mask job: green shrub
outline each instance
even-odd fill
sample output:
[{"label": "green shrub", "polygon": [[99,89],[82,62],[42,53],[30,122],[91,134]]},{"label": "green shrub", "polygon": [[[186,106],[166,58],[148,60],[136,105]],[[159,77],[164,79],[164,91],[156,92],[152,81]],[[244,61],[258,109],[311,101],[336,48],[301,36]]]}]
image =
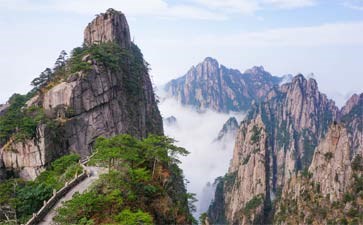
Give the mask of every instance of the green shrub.
[{"label": "green shrub", "polygon": [[[96,225],[106,221],[111,224],[152,224],[153,218],[149,215],[152,215],[160,221],[164,221],[171,224],[176,223],[177,215],[190,216],[194,206],[195,196],[182,190],[175,190],[173,183],[176,176],[183,177],[176,163],[178,162],[177,156],[187,154],[186,149],[174,146],[174,140],[168,137],[151,135],[147,138],[140,140],[128,135],[123,134],[110,138],[99,138],[96,142],[96,153],[92,159],[95,164],[109,166],[109,172],[101,175],[90,191],[94,199],[90,202],[95,206],[100,207],[94,210],[85,203],[90,197],[84,193],[71,200],[62,207],[56,220],[60,225],[67,224],[79,224],[81,219],[87,221],[93,219]],[[166,209],[155,211],[154,204],[165,204]],[[171,206],[170,200],[174,201]],[[174,174],[175,169],[179,171]],[[60,166],[60,171],[64,167]],[[163,203],[166,199],[168,203]]]},{"label": "green shrub", "polygon": [[262,128],[260,128],[255,125],[254,125],[252,129],[251,144],[255,144],[259,141],[261,136],[261,132]]},{"label": "green shrub", "polygon": [[362,156],[358,154],[358,155],[355,156],[352,162],[352,169],[355,171],[363,171],[363,161]]},{"label": "green shrub", "polygon": [[349,193],[345,193],[343,197],[344,204],[345,203],[350,202],[354,200],[354,196],[353,195]]},{"label": "green shrub", "polygon": [[260,194],[260,195],[255,196],[250,200],[247,202],[244,208],[244,212],[247,216],[248,215],[250,214],[252,210],[254,210],[258,207],[263,203],[263,195]]},{"label": "green shrub", "polygon": [[130,211],[129,209],[125,209],[115,217],[115,220],[121,225],[153,225],[153,219],[150,214],[144,212],[140,210],[138,210],[135,212]]},{"label": "green shrub", "polygon": [[326,161],[330,161],[333,157],[333,153],[332,152],[328,152],[324,154],[324,157]]},{"label": "green shrub", "polygon": [[26,182],[19,179],[10,179],[0,184],[0,207],[8,207],[17,213],[18,222],[24,223],[31,215],[43,206],[43,202],[48,200],[53,195],[53,189],[59,189],[64,186],[64,183],[74,178],[75,173],[81,173],[82,169],[78,164],[79,156],[75,155],[68,155],[60,158],[52,163],[51,165],[47,170],[43,172],[33,181]]},{"label": "green shrub", "polygon": [[251,156],[251,154],[248,154],[246,158],[244,158],[242,164],[245,165],[248,163]]},{"label": "green shrub", "polygon": [[88,220],[94,215],[102,208],[105,201],[104,200],[103,196],[98,195],[95,191],[92,191],[81,194],[77,193],[73,196],[72,200],[64,203],[64,207],[59,208],[57,216],[54,219],[54,221],[62,225],[74,224],[78,224],[82,221]]},{"label": "green shrub", "polygon": [[33,106],[29,108],[24,108],[26,102],[29,100],[30,96],[24,95],[14,94],[9,101],[10,105],[8,109],[4,115],[0,117],[0,145],[4,144],[12,137],[14,137],[15,141],[20,141],[33,138],[36,136],[36,128],[40,122],[45,120],[45,116],[42,109],[38,107]]}]

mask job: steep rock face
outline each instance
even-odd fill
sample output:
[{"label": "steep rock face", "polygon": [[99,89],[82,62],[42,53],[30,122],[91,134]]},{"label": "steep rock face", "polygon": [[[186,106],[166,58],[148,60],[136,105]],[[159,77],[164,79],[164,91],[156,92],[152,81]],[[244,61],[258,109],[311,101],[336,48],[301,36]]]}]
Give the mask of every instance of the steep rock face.
[{"label": "steep rock face", "polygon": [[253,109],[248,117],[252,118],[261,115],[265,124],[268,128],[269,138],[269,147],[271,151],[271,171],[273,171],[271,179],[271,186],[274,191],[286,182],[295,171],[305,168],[310,164],[313,155],[314,149],[317,145],[320,138],[324,136],[327,131],[329,124],[335,120],[339,119],[339,111],[334,102],[319,92],[316,81],[312,79],[306,79],[301,75],[294,77],[291,83],[286,83],[279,88],[272,91],[266,96],[266,101]]},{"label": "steep rock face", "polygon": [[115,42],[119,44],[123,48],[131,48],[131,43],[129,27],[125,15],[120,12],[113,9],[109,9],[106,13],[102,13],[95,18],[91,23],[89,23],[84,32],[84,43],[88,45],[100,43],[111,42]]},{"label": "steep rock face", "polygon": [[[238,173],[245,172],[244,176],[237,176],[235,183],[249,185],[259,183],[263,188],[257,188],[257,186],[252,186],[241,188],[239,192],[234,189],[229,190],[225,188],[224,196],[225,212],[228,224],[250,224],[252,220],[245,220],[246,214],[240,211],[243,207],[247,207],[246,199],[254,199],[256,209],[264,211],[258,211],[260,221],[267,223],[271,222],[272,204],[275,195],[278,194],[283,187],[296,172],[309,166],[316,146],[321,138],[326,134],[329,125],[335,120],[339,119],[339,110],[332,101],[318,91],[316,81],[312,79],[306,79],[301,75],[297,75],[292,81],[270,91],[263,102],[257,105],[254,105],[247,118],[242,124],[237,135],[234,153],[228,174],[238,171]],[[259,149],[263,155],[257,164],[248,164],[246,159],[250,157],[250,152],[245,150],[255,148],[253,143],[245,137],[254,136],[256,143],[260,143]],[[257,119],[259,122],[259,127],[264,127],[262,134],[257,136],[254,135],[256,129],[250,130],[256,123]],[[254,178],[251,174],[251,171],[258,171],[259,176]],[[243,220],[236,220],[240,216]],[[214,222],[213,218],[210,219]]]},{"label": "steep rock face", "polygon": [[[63,154],[74,151],[84,157],[90,155],[95,139],[100,136],[108,137],[123,133],[127,133],[140,138],[146,137],[148,133],[163,134],[162,120],[157,105],[148,71],[141,53],[135,44],[131,43],[126,20],[123,14],[114,10],[108,10],[105,14],[101,14],[91,23],[87,27],[85,33],[85,42],[89,45],[104,42],[114,41],[125,51],[139,61],[135,70],[135,62],[131,60],[126,61],[127,65],[121,68],[110,68],[105,64],[94,59],[91,60],[89,55],[83,58],[81,63],[90,65],[90,69],[66,75],[64,79],[47,89],[42,90],[26,103],[27,107],[36,106],[42,108],[49,119],[55,122],[60,127],[46,127],[41,129],[33,140],[26,140],[22,143],[10,144],[13,151],[9,152],[3,146],[0,150],[6,169],[18,171],[20,175],[27,179],[35,177],[43,166]],[[55,138],[49,136],[52,130],[58,132]]]},{"label": "steep rock face", "polygon": [[[69,144],[69,149],[79,152],[83,157],[90,153],[92,144],[97,137],[102,135],[107,137],[122,133],[129,133],[140,138],[146,137],[148,133],[163,134],[162,120],[157,107],[151,83],[147,73],[137,74],[122,74],[100,69],[99,73],[95,70],[85,76],[76,79],[72,94],[68,100],[73,114],[65,125],[66,129],[66,134]],[[128,92],[125,81],[128,76],[141,76],[138,85],[141,91],[136,95]]]},{"label": "steep rock face", "polygon": [[[266,157],[267,149],[267,138],[266,129],[262,121],[261,117],[257,117],[248,124],[246,123],[242,123],[241,128],[247,132],[239,132],[236,141],[233,157],[228,174],[233,175],[235,178],[233,185],[229,186],[225,184],[225,194],[224,194],[226,218],[229,224],[248,224],[262,222],[259,217],[263,210],[263,201],[269,189],[267,186],[269,182],[266,182],[267,173],[265,164],[268,164],[268,158]],[[253,204],[251,208],[251,203],[255,201],[259,204]]]},{"label": "steep rock face", "polygon": [[362,208],[363,204],[363,188],[362,184],[363,178],[363,162],[361,154],[354,154],[350,145],[351,141],[346,128],[346,124],[332,124],[326,136],[320,143],[315,151],[313,160],[308,171],[294,175],[284,187],[281,198],[277,203],[276,214],[274,220],[278,224],[361,224],[363,220],[361,216],[363,212]]},{"label": "steep rock face", "polygon": [[352,149],[352,154],[359,154],[363,155],[363,115],[363,93],[359,94],[361,95],[354,95],[348,100],[346,104],[342,109],[342,116],[341,120],[346,124],[351,147]]},{"label": "steep rock face", "polygon": [[166,84],[165,89],[169,96],[174,97],[184,105],[191,105],[200,110],[210,109],[221,112],[236,111],[248,110],[253,101],[260,101],[273,86],[278,84],[281,80],[280,78],[274,77],[263,69],[263,67],[255,67],[243,73],[233,69],[229,69],[224,66],[219,64],[215,59],[208,57],[203,62],[192,68],[183,77],[173,80]]},{"label": "steep rock face", "polygon": [[10,142],[6,145],[2,147],[1,151],[1,156],[2,162],[4,167],[12,170],[19,173],[19,176],[27,180],[34,180],[44,169],[44,165],[45,165],[54,159],[59,157],[67,153],[66,146],[60,141],[56,139],[61,137],[56,134],[62,132],[59,130],[52,130],[51,128],[47,128],[44,124],[37,127],[37,139],[32,140],[28,140],[21,142]]},{"label": "steep rock face", "polygon": [[[70,106],[72,93],[74,88],[77,84],[77,83],[78,82],[75,81],[71,82],[63,82],[57,85],[44,94],[43,101],[43,108],[48,111],[49,111],[56,108],[61,106],[68,107]],[[29,101],[29,105],[35,104],[33,102],[33,101]]]},{"label": "steep rock face", "polygon": [[315,151],[313,159],[308,171],[312,174],[312,180],[317,183],[320,183],[321,190],[324,190],[323,195],[325,195],[329,193],[331,201],[336,200],[341,198],[343,193],[346,192],[350,185],[352,172],[351,165],[351,161],[350,148],[348,136],[346,129],[340,125],[332,125],[324,140],[319,144]]},{"label": "steep rock face", "polygon": [[9,107],[9,104],[0,104],[0,116],[1,116],[6,112],[8,107]]},{"label": "steep rock face", "polygon": [[344,106],[342,107],[341,112],[342,115],[346,115],[350,113],[354,107],[358,105],[360,100],[361,96],[356,94],[353,94],[348,100]]},{"label": "steep rock face", "polygon": [[222,128],[218,134],[217,139],[216,137],[215,141],[221,141],[228,136],[235,138],[236,135],[239,128],[239,126],[236,118],[234,117],[230,117],[224,124]]}]

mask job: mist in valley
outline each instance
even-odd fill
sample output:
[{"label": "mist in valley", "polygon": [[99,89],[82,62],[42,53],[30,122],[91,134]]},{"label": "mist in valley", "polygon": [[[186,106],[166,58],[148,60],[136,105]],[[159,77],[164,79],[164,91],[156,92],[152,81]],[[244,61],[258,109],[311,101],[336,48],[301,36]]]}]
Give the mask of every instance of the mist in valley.
[{"label": "mist in valley", "polygon": [[226,137],[221,141],[215,141],[216,138],[223,125],[231,116],[235,116],[239,122],[245,117],[241,114],[228,114],[211,111],[198,112],[191,107],[183,106],[175,100],[170,98],[165,98],[159,104],[159,108],[164,119],[173,116],[177,119],[175,123],[164,123],[164,128],[165,134],[177,140],[177,145],[186,148],[190,153],[188,156],[180,158],[181,162],[181,167],[183,170],[185,178],[190,182],[187,185],[188,192],[195,193],[198,200],[196,204],[197,210],[194,216],[198,216],[203,212],[207,211],[209,204],[214,195],[214,181],[217,177],[222,176],[228,171],[229,163],[233,155],[234,137],[230,135]]}]

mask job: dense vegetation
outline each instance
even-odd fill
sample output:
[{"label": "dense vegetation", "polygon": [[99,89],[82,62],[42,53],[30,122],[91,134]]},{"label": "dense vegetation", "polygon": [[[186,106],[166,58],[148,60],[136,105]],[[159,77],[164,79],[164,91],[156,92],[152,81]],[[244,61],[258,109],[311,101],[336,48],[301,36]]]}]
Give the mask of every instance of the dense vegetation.
[{"label": "dense vegetation", "polygon": [[35,212],[43,206],[43,201],[48,200],[52,195],[54,189],[58,190],[64,186],[65,182],[72,180],[77,172],[78,175],[83,171],[78,162],[80,158],[78,155],[70,154],[62,157],[54,161],[49,168],[38,176],[36,180],[27,182],[20,179],[10,179],[5,181],[0,184],[0,224],[14,224],[23,223]]},{"label": "dense vegetation", "polygon": [[178,183],[178,178],[182,177],[181,171],[177,165],[179,162],[178,155],[186,155],[188,152],[183,148],[174,145],[174,140],[168,137],[152,135],[142,140],[139,140],[129,135],[120,135],[109,139],[99,137],[96,142],[96,153],[90,163],[100,166],[107,167],[108,172],[102,175],[95,185],[86,193],[76,195],[73,199],[60,208],[55,219],[58,224],[122,224],[126,225],[139,224],[190,224],[193,220],[190,214],[188,204],[188,198],[193,198],[192,194],[186,194],[183,184]]},{"label": "dense vegetation", "polygon": [[3,116],[0,117],[0,146],[5,144],[12,136],[15,142],[17,140],[22,140],[35,137],[36,133],[36,127],[40,121],[44,120],[44,114],[41,108],[34,106],[27,108],[24,107],[26,102],[30,97],[32,95],[26,95],[14,94],[9,100],[10,105]]}]

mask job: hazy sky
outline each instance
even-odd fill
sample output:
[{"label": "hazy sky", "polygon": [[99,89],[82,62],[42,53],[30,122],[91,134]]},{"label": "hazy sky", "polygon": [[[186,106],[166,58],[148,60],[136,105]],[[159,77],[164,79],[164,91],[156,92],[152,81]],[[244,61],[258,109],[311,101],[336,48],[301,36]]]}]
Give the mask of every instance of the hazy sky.
[{"label": "hazy sky", "polygon": [[353,92],[363,92],[363,0],[181,0],[64,0],[60,1],[50,0],[0,0],[0,51],[2,55],[0,59],[0,102],[5,102],[13,92],[24,93],[30,89],[29,82],[45,68],[52,66],[62,48],[69,52],[73,48],[82,44],[83,36],[83,29],[98,13],[112,7],[125,13],[129,22],[132,36],[141,49],[147,61],[151,64],[153,80],[157,85],[184,74],[193,65],[201,61],[207,56],[212,56],[224,65],[243,71],[255,65],[262,65],[274,75],[305,73],[314,73],[321,89],[331,97],[335,97],[341,104],[343,98]]}]

